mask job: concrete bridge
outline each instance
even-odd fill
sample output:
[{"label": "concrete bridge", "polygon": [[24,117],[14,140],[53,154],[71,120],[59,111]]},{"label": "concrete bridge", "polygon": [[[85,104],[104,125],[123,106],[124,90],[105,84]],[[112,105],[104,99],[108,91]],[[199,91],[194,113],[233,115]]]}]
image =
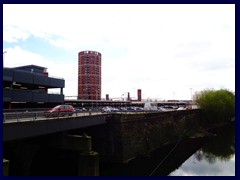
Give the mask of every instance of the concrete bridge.
[{"label": "concrete bridge", "polygon": [[79,159],[78,166],[78,175],[98,175],[98,161],[115,162],[125,162],[140,155],[146,154],[153,150],[158,148],[166,144],[176,142],[179,138],[184,136],[191,131],[197,128],[201,120],[201,115],[200,110],[187,110],[185,111],[155,112],[123,113],[99,114],[93,114],[90,116],[59,117],[34,121],[9,122],[3,124],[4,148],[4,158],[10,161],[10,164],[15,162],[14,156],[19,156],[22,162],[21,163],[26,167],[22,167],[25,175],[31,174],[31,164],[34,164],[34,157],[41,152],[37,149],[52,147],[69,150],[72,154],[68,156],[77,156],[73,159]]},{"label": "concrete bridge", "polygon": [[4,142],[14,140],[19,140],[25,138],[31,138],[37,136],[46,135],[59,132],[63,132],[71,130],[84,128],[86,127],[98,125],[106,123],[105,119],[106,119],[107,114],[93,113],[90,117],[89,113],[82,113],[82,115],[78,115],[74,114],[74,116],[45,118],[44,117],[40,118],[34,119],[32,113],[27,113],[29,114],[24,116],[26,117],[18,120],[14,119],[9,120],[4,123],[3,124],[3,140]]}]

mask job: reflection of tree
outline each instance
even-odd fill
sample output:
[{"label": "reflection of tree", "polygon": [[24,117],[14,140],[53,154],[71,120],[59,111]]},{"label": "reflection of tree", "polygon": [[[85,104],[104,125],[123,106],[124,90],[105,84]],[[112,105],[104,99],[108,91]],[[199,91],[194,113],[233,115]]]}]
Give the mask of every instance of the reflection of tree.
[{"label": "reflection of tree", "polygon": [[203,158],[203,153],[200,149],[199,151],[197,151],[194,155],[196,159],[200,162],[202,159],[203,161],[204,156]]},{"label": "reflection of tree", "polygon": [[[205,157],[204,158],[208,160],[209,163],[213,163],[215,162],[217,158],[223,161],[226,161],[232,158],[235,153],[235,126],[232,122],[232,124],[230,124],[221,128],[219,128],[213,132],[218,135],[217,136],[210,139],[208,143],[207,143],[202,147],[202,151],[204,153],[200,155]],[[203,157],[198,157],[198,159],[201,159]]]}]

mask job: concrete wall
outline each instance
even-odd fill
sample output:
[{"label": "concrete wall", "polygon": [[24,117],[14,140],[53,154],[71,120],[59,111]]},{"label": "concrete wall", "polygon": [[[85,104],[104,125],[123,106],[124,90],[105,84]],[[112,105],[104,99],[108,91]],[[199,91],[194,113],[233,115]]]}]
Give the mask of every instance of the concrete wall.
[{"label": "concrete wall", "polygon": [[106,118],[107,124],[99,126],[92,127],[80,130],[79,129],[79,133],[85,132],[92,137],[93,143],[93,149],[99,153],[101,161],[105,161],[120,162],[126,161],[139,155],[143,155],[168,143],[173,143],[179,140],[183,136],[188,134],[195,129],[199,128],[199,124],[201,119],[201,115],[200,110],[189,110],[187,111],[157,112],[155,113],[129,114],[111,114]]},{"label": "concrete wall", "polygon": [[116,161],[125,161],[139,155],[147,154],[151,151],[164,145],[168,143],[173,143],[177,141],[188,132],[198,127],[200,116],[199,111],[176,111],[174,112],[161,113],[145,114],[139,115],[117,116],[115,115],[114,119],[116,120],[118,119],[121,123],[119,128],[121,136],[120,137],[117,130],[115,136],[117,141],[120,141],[122,146],[121,148],[122,152],[122,157],[117,157]]}]

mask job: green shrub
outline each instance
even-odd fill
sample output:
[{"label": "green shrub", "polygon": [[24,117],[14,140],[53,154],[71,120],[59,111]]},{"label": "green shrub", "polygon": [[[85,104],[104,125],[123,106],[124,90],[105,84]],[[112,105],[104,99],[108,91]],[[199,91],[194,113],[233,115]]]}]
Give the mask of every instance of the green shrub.
[{"label": "green shrub", "polygon": [[197,105],[201,108],[205,119],[209,122],[214,122],[212,123],[219,122],[223,122],[228,120],[235,116],[235,94],[225,89],[217,90],[211,90],[207,89],[195,94],[194,100]]}]

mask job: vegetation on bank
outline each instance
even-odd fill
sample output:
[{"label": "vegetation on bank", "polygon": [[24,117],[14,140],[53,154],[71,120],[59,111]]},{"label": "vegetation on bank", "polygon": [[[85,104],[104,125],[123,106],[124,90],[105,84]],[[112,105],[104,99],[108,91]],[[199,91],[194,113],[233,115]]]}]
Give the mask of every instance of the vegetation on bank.
[{"label": "vegetation on bank", "polygon": [[194,99],[195,102],[202,110],[204,118],[207,122],[213,123],[224,122],[231,120],[235,115],[235,97],[234,93],[228,90],[224,89],[218,90],[209,89],[201,91],[195,94]]}]

